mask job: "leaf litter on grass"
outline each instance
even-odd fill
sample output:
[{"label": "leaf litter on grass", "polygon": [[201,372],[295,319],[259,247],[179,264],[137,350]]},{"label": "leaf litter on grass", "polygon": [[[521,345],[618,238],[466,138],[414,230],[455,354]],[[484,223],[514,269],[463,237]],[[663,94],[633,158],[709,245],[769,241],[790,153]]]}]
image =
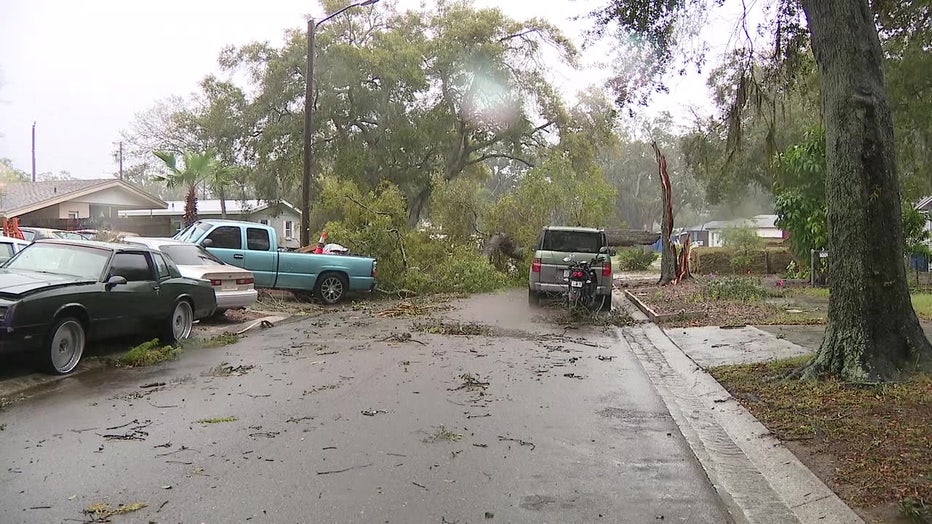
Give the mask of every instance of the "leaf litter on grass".
[{"label": "leaf litter on grass", "polygon": [[850,384],[831,379],[809,381],[787,378],[787,374],[804,363],[801,358],[785,361],[719,367],[709,370],[716,379],[778,438],[803,448],[817,457],[829,460],[834,464],[825,473],[829,478],[822,478],[850,504],[867,508],[896,505],[915,500],[927,506],[932,499],[932,374],[917,374],[902,383],[867,386]]}]

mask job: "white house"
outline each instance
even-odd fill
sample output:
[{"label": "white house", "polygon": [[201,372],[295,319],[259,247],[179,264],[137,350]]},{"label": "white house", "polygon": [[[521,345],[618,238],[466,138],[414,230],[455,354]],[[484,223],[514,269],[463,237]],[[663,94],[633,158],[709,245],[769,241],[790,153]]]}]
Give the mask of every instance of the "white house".
[{"label": "white house", "polygon": [[[226,219],[251,221],[271,226],[276,230],[281,246],[298,247],[299,232],[301,213],[296,207],[285,201],[271,202],[256,200],[226,200]],[[121,218],[140,219],[147,217],[169,217],[172,231],[178,231],[181,227],[186,202],[182,201],[167,201],[167,207],[163,209],[126,210],[118,212]],[[222,218],[220,200],[197,200],[198,219],[215,219]]]},{"label": "white house", "polygon": [[730,229],[745,227],[755,229],[757,236],[767,240],[780,240],[786,237],[783,230],[776,226],[777,215],[771,214],[763,214],[748,218],[723,221],[712,221],[696,226],[686,228],[678,235],[682,236],[690,232],[691,243],[698,246],[719,247],[723,245],[726,232]]}]

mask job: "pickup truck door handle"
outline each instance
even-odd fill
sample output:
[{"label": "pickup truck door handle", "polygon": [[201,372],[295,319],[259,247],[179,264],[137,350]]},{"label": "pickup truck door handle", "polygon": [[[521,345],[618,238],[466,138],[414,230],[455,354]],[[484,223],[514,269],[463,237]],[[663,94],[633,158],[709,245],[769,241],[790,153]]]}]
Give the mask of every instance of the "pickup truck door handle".
[{"label": "pickup truck door handle", "polygon": [[233,258],[236,259],[240,260],[244,258],[244,255],[242,254],[235,254],[234,253]]}]

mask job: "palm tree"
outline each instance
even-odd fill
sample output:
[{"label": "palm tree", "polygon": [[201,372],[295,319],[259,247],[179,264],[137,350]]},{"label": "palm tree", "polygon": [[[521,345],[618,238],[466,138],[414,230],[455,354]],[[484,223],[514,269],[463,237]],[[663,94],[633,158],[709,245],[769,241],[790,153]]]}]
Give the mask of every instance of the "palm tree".
[{"label": "palm tree", "polygon": [[193,224],[197,219],[197,199],[196,192],[198,184],[203,182],[208,184],[212,189],[219,190],[221,194],[221,207],[223,216],[225,216],[225,203],[222,197],[223,188],[228,182],[229,178],[225,173],[230,172],[216,160],[214,155],[208,152],[203,153],[183,152],[181,156],[181,166],[178,165],[178,158],[174,153],[160,151],[152,153],[164,163],[168,170],[167,174],[154,176],[152,180],[165,183],[168,188],[179,186],[188,187],[185,199],[185,208],[183,220],[183,228]]},{"label": "palm tree", "polygon": [[237,172],[235,168],[229,166],[218,160],[213,163],[212,169],[208,173],[205,181],[211,193],[216,195],[220,202],[221,218],[227,218],[226,213],[226,190],[233,180],[235,180]]}]

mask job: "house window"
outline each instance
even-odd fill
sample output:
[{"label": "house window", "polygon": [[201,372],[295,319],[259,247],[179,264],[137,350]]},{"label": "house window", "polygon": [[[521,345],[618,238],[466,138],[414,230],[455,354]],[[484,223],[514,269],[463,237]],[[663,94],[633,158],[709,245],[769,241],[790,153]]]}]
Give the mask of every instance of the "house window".
[{"label": "house window", "polygon": [[284,238],[289,239],[294,238],[293,227],[293,221],[289,220],[283,220],[283,226]]},{"label": "house window", "polygon": [[79,212],[77,211],[68,211],[68,219],[73,219],[71,220],[78,219],[79,217]]}]

